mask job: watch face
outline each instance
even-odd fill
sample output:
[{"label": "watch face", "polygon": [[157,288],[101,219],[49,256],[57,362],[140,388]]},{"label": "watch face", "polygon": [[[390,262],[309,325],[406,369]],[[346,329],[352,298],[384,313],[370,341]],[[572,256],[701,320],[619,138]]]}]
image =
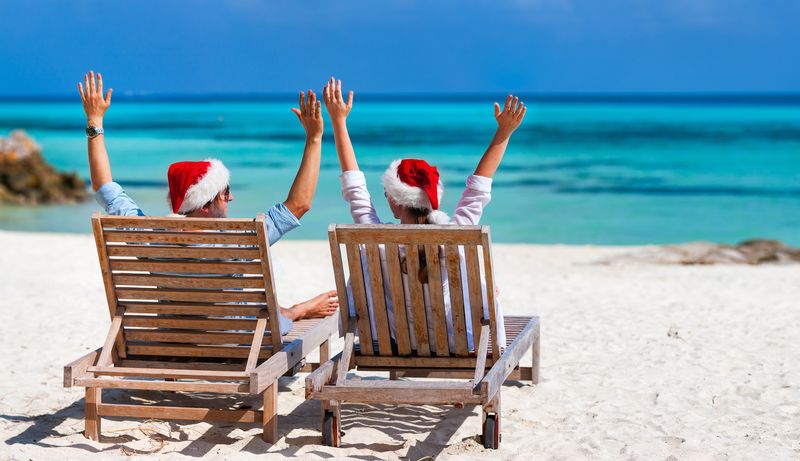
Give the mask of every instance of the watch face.
[{"label": "watch face", "polygon": [[91,137],[97,135],[97,131],[95,127],[91,126],[86,128],[86,135]]}]

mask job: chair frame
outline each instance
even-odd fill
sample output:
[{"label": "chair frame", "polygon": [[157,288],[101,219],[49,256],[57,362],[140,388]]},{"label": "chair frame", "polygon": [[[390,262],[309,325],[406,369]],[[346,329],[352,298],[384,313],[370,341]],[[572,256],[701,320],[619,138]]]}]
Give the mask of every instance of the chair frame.
[{"label": "chair frame", "polygon": [[[344,350],[321,365],[306,378],[306,399],[321,400],[323,413],[323,442],[332,446],[339,446],[341,430],[341,404],[346,403],[477,405],[482,407],[482,441],[487,448],[498,448],[500,441],[501,386],[508,379],[539,381],[540,343],[539,317],[505,317],[506,331],[513,330],[510,344],[502,351],[497,341],[497,322],[494,309],[489,309],[489,318],[484,317],[481,281],[485,282],[487,305],[495,305],[494,277],[489,226],[387,225],[330,225],[329,242],[339,300],[347,299],[344,260],[348,262],[356,313],[352,319],[345,302],[341,305],[342,330],[346,332]],[[407,278],[409,300],[405,296],[399,258],[405,249],[408,274],[416,273],[419,267],[419,254],[424,254],[430,267],[439,267],[442,253],[447,268],[454,335],[452,348],[448,343],[441,273],[429,270],[430,312],[426,314],[421,283],[411,276]],[[349,380],[346,375],[353,369],[368,371],[389,371],[390,380]],[[384,301],[387,294],[392,302],[397,338],[391,338],[387,322],[390,316]],[[465,315],[471,315],[475,351],[468,350]],[[519,366],[520,360],[528,349],[533,351],[531,367]],[[445,378],[440,381],[396,381],[398,377]],[[462,288],[461,257],[465,259],[468,294]],[[412,349],[409,339],[412,328],[407,322],[412,316],[417,348]],[[373,310],[368,309],[366,291],[372,292]],[[470,314],[464,312],[464,300],[467,296],[470,302]],[[433,325],[429,328],[416,321],[423,318]],[[377,338],[373,338],[370,320],[374,321]],[[386,268],[382,268],[381,251],[385,254]],[[437,355],[430,346],[444,352]],[[369,273],[368,279],[364,274],[365,266]],[[478,253],[484,257],[482,266]],[[345,258],[341,246],[345,247]]]},{"label": "chair frame", "polygon": [[[277,393],[279,377],[300,371],[305,356],[319,348],[321,362],[329,358],[329,338],[340,333],[338,316],[295,322],[292,332],[281,338],[278,322],[270,321],[279,315],[268,242],[265,216],[261,213],[254,219],[171,218],[101,216],[95,212],[92,223],[111,323],[104,345],[66,365],[64,369],[64,387],[85,386],[85,437],[100,441],[102,417],[123,417],[261,423],[263,430],[262,438],[269,443],[277,442]],[[263,410],[145,405],[103,404],[101,393],[104,388],[236,394],[262,394]]]}]

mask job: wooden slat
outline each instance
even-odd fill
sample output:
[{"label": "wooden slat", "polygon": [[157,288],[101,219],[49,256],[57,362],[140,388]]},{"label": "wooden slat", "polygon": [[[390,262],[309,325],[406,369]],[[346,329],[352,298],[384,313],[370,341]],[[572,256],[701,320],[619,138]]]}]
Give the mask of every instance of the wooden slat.
[{"label": "wooden slat", "polygon": [[404,225],[400,228],[390,225],[336,225],[339,243],[348,244],[358,243],[363,244],[385,244],[392,243],[401,244],[410,241],[423,245],[442,244],[464,245],[480,243],[481,226],[476,226],[427,225]]},{"label": "wooden slat", "polygon": [[[250,346],[212,346],[192,345],[168,343],[139,343],[133,342],[128,345],[128,351],[130,355],[145,355],[189,357],[239,358],[247,358],[249,354]],[[272,354],[271,350],[262,348],[259,354],[259,358],[269,358]]]},{"label": "wooden slat", "polygon": [[[99,213],[93,213],[92,220],[93,232],[100,265],[102,278],[110,316],[112,318],[119,313],[111,274],[112,272],[108,255],[106,251],[106,243]],[[123,334],[116,337],[115,348],[117,355],[124,358],[126,354]]]},{"label": "wooden slat", "polygon": [[268,233],[265,214],[259,213],[256,218],[256,232],[260,258],[260,270],[264,283],[268,316],[270,320],[269,326],[271,333],[272,346],[275,351],[279,350],[282,345],[280,329],[279,312],[280,307],[277,300],[277,294],[274,282],[274,276],[272,263],[269,251]]},{"label": "wooden slat", "polygon": [[385,297],[379,247],[375,244],[367,244],[366,248],[367,264],[373,305],[372,313],[375,321],[379,355],[392,355],[391,339],[388,321],[388,314],[385,301]]},{"label": "wooden slat", "polygon": [[[465,368],[474,369],[476,361],[475,357],[385,357],[358,355],[357,354],[354,359],[358,369],[375,368],[373,369],[404,368]],[[493,363],[492,359],[488,358],[487,363]]]},{"label": "wooden slat", "polygon": [[436,352],[437,356],[446,356],[450,354],[448,342],[448,334],[440,268],[439,245],[425,245],[425,251],[429,284],[428,284],[430,296],[433,327],[436,347]]},{"label": "wooden slat", "polygon": [[99,376],[121,376],[151,378],[192,379],[223,380],[246,380],[250,378],[247,373],[240,371],[189,370],[181,369],[145,368],[117,367],[109,367],[93,366],[87,370]]},{"label": "wooden slat", "polygon": [[118,366],[122,367],[160,369],[175,369],[198,370],[235,371],[243,371],[245,366],[244,362],[238,363],[229,363],[231,360],[225,360],[226,363],[212,362],[192,360],[179,362],[175,361],[145,360],[140,358],[136,359],[121,359]]},{"label": "wooden slat", "polygon": [[407,279],[409,287],[410,301],[413,317],[413,324],[416,341],[416,349],[419,356],[430,356],[430,344],[428,336],[428,332],[426,312],[423,293],[423,289],[418,277],[419,269],[419,256],[416,244],[406,243],[406,252]]},{"label": "wooden slat", "polygon": [[470,312],[472,323],[473,347],[478,347],[480,336],[480,329],[484,313],[480,269],[477,246],[470,245],[464,247],[465,251],[465,263],[467,270],[467,277],[469,293]]},{"label": "wooden slat", "polygon": [[[491,242],[488,228],[482,229],[481,237],[484,259],[484,268],[486,284],[487,301],[489,314],[489,323],[493,339],[497,338],[497,331],[495,289],[493,270],[493,263],[491,249]],[[496,361],[500,358],[500,347],[496,340],[491,343],[492,355]]]},{"label": "wooden slat", "polygon": [[247,393],[249,388],[248,384],[230,383],[183,382],[179,381],[152,381],[114,378],[78,378],[75,385],[88,387],[107,388],[172,391],[234,393]]},{"label": "wooden slat", "polygon": [[145,242],[152,243],[154,242],[176,244],[220,244],[247,245],[251,246],[256,245],[256,233],[234,232],[227,233],[215,232],[180,232],[158,231],[128,231],[106,230],[104,234],[106,242],[124,242],[128,243],[137,242]]},{"label": "wooden slat", "polygon": [[127,341],[131,344],[131,341],[166,342],[173,343],[210,344],[218,345],[223,344],[251,345],[255,334],[253,333],[206,332],[208,331],[196,332],[169,330],[133,329],[126,329],[125,332]]},{"label": "wooden slat", "polygon": [[372,334],[370,324],[370,319],[366,295],[359,247],[355,244],[348,244],[346,248],[350,273],[350,278],[356,313],[356,320],[359,332],[359,340],[362,347],[362,353],[368,355],[374,355]]},{"label": "wooden slat", "polygon": [[130,245],[119,244],[107,246],[109,256],[155,257],[166,258],[200,258],[223,259],[259,259],[259,253],[257,247],[199,247],[195,245],[191,246],[153,245]]},{"label": "wooden slat", "polygon": [[453,382],[433,382],[391,381],[386,380],[374,381],[360,380],[362,381],[349,381],[344,385],[324,385],[320,391],[312,393],[312,398],[326,400],[337,400],[356,403],[407,404],[474,404],[481,403],[481,398],[472,393],[472,387],[469,383]]},{"label": "wooden slat", "polygon": [[469,351],[467,337],[464,304],[464,297],[461,272],[461,260],[457,246],[449,245],[445,249],[445,254],[447,266],[449,289],[449,294],[453,327],[454,351],[457,356],[467,356]]},{"label": "wooden slat", "polygon": [[133,314],[139,313],[160,314],[207,315],[212,316],[258,316],[261,310],[266,308],[265,304],[253,306],[232,304],[224,305],[214,304],[165,303],[145,302],[137,302],[121,301],[120,305],[125,307],[126,313]]},{"label": "wooden slat", "polygon": [[196,262],[192,261],[154,261],[142,259],[135,260],[127,259],[111,259],[110,264],[111,270],[118,271],[165,272],[170,273],[180,273],[201,274],[205,273],[214,274],[261,274],[261,264],[257,262],[206,262],[200,261]]},{"label": "wooden slat", "polygon": [[389,244],[385,246],[385,252],[390,285],[390,291],[396,330],[396,340],[399,354],[406,356],[411,354],[411,347],[409,331],[409,325],[407,319],[407,310],[405,299],[399,255],[399,249],[397,244]]},{"label": "wooden slat", "polygon": [[119,299],[157,300],[166,301],[201,302],[211,303],[220,302],[250,302],[263,303],[266,299],[263,291],[207,290],[173,289],[151,288],[124,288],[116,287],[116,294]]},{"label": "wooden slat", "polygon": [[147,405],[109,404],[99,404],[99,416],[114,417],[124,417],[145,418],[161,420],[182,420],[228,422],[245,422],[249,423],[260,422],[263,416],[262,411],[254,410],[239,410],[217,409]]},{"label": "wooden slat", "polygon": [[246,288],[264,288],[263,277],[210,276],[206,277],[178,276],[173,276],[154,274],[134,274],[114,273],[113,280],[115,285],[142,286],[169,288],[237,289]]},{"label": "wooden slat", "polygon": [[162,317],[138,315],[126,315],[123,320],[123,325],[127,327],[173,328],[178,329],[211,330],[253,330],[256,326],[256,319],[250,319],[205,318],[173,317]]},{"label": "wooden slat", "polygon": [[229,230],[252,231],[254,228],[254,220],[251,218],[204,218],[182,217],[143,217],[113,216],[102,216],[103,227],[108,228],[164,229],[183,230],[209,229],[220,230]]},{"label": "wooden slat", "polygon": [[337,290],[337,294],[340,305],[339,311],[341,320],[340,335],[344,334],[350,330],[350,317],[344,272],[344,267],[342,259],[341,251],[336,234],[336,224],[331,224],[328,229],[329,243],[335,282]]}]

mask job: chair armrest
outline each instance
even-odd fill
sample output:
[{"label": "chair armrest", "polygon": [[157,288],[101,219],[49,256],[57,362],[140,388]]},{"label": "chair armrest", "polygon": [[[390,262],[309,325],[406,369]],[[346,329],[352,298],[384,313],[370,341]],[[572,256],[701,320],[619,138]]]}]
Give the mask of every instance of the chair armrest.
[{"label": "chair armrest", "polygon": [[250,393],[255,394],[262,393],[267,387],[293,367],[330,337],[334,332],[338,331],[338,315],[334,315],[324,319],[312,328],[274,354],[250,373]]},{"label": "chair armrest", "polygon": [[94,366],[99,358],[102,348],[98,348],[71,362],[64,367],[64,387],[72,387],[74,384],[74,380],[84,374],[90,366]]},{"label": "chair armrest", "polygon": [[330,384],[336,380],[338,366],[338,362],[341,360],[342,354],[341,352],[330,359],[320,364],[318,368],[310,373],[306,378],[305,383],[305,398],[310,399],[313,392],[318,392],[325,384]]},{"label": "chair armrest", "polygon": [[519,334],[477,386],[473,390],[474,393],[484,395],[487,401],[491,400],[517,365],[528,348],[539,335],[539,317],[533,317]]}]

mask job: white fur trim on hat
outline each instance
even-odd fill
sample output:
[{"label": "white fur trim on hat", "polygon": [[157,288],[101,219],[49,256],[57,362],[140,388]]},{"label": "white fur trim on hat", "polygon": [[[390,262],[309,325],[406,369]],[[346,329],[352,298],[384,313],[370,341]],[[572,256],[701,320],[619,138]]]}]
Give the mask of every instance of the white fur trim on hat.
[{"label": "white fur trim on hat", "polygon": [[183,214],[199,209],[212,200],[229,185],[230,172],[218,159],[205,159],[204,161],[210,162],[210,166],[205,175],[197,182],[188,188],[178,213]]},{"label": "white fur trim on hat", "polygon": [[[423,189],[406,184],[399,179],[398,174],[398,170],[401,159],[397,159],[392,162],[385,172],[382,178],[385,192],[396,204],[407,207],[432,210],[432,206],[428,197]],[[440,177],[437,187],[437,193],[440,204],[444,191],[443,184]]]}]

